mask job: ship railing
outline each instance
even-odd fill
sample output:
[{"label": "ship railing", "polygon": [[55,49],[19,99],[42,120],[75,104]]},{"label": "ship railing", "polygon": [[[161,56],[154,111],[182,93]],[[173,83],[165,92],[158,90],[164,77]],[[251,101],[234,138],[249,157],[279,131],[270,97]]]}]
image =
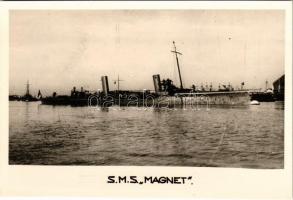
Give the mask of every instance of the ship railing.
[{"label": "ship railing", "polygon": [[249,91],[244,90],[241,90],[237,91],[218,91],[202,92],[198,92],[182,93],[175,93],[174,95],[179,97],[190,96],[188,97],[193,96],[209,95],[212,94],[228,94],[243,93],[248,93]]}]

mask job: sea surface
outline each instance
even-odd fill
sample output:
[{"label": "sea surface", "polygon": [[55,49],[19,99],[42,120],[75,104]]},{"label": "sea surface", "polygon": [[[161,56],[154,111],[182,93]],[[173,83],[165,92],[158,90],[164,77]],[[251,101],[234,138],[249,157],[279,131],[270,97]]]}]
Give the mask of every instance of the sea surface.
[{"label": "sea surface", "polygon": [[284,168],[284,103],[280,102],[261,103],[261,105],[253,105],[241,107],[215,107],[195,109],[174,108],[170,109],[146,108],[127,107],[123,108],[115,107],[103,109],[88,107],[55,106],[43,105],[39,102],[29,102],[9,101],[9,164],[44,165],[103,165],[126,166],[132,165],[137,166],[185,166],[208,167],[265,168]]}]

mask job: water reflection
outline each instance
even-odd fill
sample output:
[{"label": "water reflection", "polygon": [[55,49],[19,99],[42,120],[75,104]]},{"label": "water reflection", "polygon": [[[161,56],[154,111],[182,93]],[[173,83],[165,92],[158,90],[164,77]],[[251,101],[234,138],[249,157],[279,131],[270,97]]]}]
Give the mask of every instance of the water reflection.
[{"label": "water reflection", "polygon": [[274,103],[262,103],[258,106],[234,107],[213,106],[207,111],[205,107],[197,110],[183,109],[178,107],[170,109],[152,108],[131,108],[121,107],[99,108],[60,106],[47,106],[34,102],[10,102],[10,115],[9,160],[10,164],[35,164],[58,165],[137,165],[208,166],[265,168],[283,168],[284,146],[284,104],[278,102]]},{"label": "water reflection", "polygon": [[275,109],[285,110],[284,109],[285,106],[283,101],[276,101],[274,104]]}]

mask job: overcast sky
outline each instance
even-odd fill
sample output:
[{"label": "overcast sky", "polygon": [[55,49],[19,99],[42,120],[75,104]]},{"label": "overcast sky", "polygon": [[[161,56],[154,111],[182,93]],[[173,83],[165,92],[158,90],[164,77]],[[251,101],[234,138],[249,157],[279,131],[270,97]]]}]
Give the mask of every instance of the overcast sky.
[{"label": "overcast sky", "polygon": [[68,94],[73,86],[80,87],[90,90],[101,89],[100,76],[108,75],[111,90],[117,88],[113,83],[119,74],[120,78],[125,81],[120,82],[120,89],[153,89],[152,74],[160,74],[162,78],[171,78],[179,86],[178,75],[174,55],[170,52],[173,48],[172,40],[176,42],[177,48],[183,55],[179,57],[184,87],[189,87],[193,84],[199,85],[207,83],[217,87],[219,83],[228,84],[229,82],[236,88],[244,80],[246,88],[264,88],[266,79],[270,84],[284,73],[284,11],[223,10],[163,11],[157,10],[141,11],[98,11],[21,11],[10,11],[10,94],[24,94],[26,81],[29,80],[31,84],[31,93],[35,95],[40,88],[43,94],[50,95],[54,90],[59,94]]}]

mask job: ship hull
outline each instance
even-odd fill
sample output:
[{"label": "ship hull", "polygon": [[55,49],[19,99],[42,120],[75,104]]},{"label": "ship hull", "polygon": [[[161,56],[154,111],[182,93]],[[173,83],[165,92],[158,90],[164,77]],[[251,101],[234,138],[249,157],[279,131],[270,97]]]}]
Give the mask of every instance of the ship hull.
[{"label": "ship hull", "polygon": [[[41,100],[43,105],[60,105],[67,106],[65,105],[76,106],[88,106],[88,99],[86,98],[79,98],[61,97],[46,97]],[[92,100],[92,104],[95,105],[98,103],[93,101]]]},{"label": "ship hull", "polygon": [[173,96],[165,95],[158,96],[152,94],[144,96],[144,98],[139,97],[123,98],[118,98],[107,96],[103,98],[102,97],[92,98],[81,98],[59,97],[55,98],[51,97],[43,98],[42,100],[42,104],[51,105],[60,105],[83,106],[100,106],[104,107],[117,106],[131,107],[136,106],[159,107],[170,107],[175,106],[194,105],[249,105],[250,101],[250,97],[248,92],[244,91],[232,92],[216,92],[194,93],[177,93]]},{"label": "ship hull", "polygon": [[143,98],[138,98],[116,99],[116,98],[112,101],[101,101],[100,105],[103,107],[114,106],[112,105],[125,106],[136,106],[159,107],[166,107],[181,106],[185,106],[210,105],[208,106],[215,105],[249,105],[250,101],[250,97],[248,91],[230,91],[226,92],[216,92],[194,93],[178,93],[172,96],[168,95],[155,96],[151,94],[147,95]]},{"label": "ship hull", "polygon": [[249,93],[245,91],[239,91],[235,92],[231,91],[233,92],[214,92],[196,93],[192,93],[176,94],[173,96],[166,96],[161,98],[160,102],[158,102],[158,105],[190,105],[249,105],[250,99]]}]

